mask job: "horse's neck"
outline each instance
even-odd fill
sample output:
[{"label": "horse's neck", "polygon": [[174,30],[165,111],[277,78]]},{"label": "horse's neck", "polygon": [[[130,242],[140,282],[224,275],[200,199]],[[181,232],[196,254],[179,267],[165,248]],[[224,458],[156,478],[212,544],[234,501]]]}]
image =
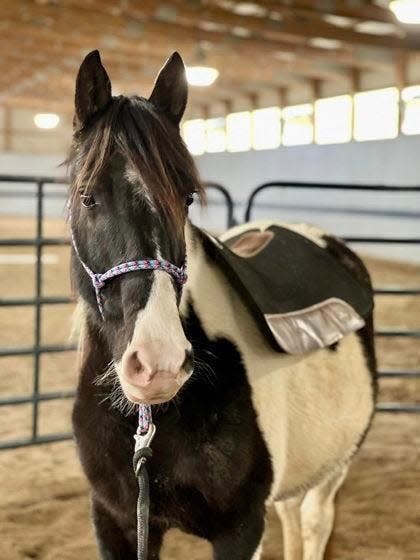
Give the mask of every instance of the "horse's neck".
[{"label": "horse's neck", "polygon": [[191,298],[196,305],[198,300],[208,297],[220,290],[223,279],[219,277],[220,273],[215,263],[209,254],[208,247],[212,242],[212,238],[205,232],[187,222],[185,230],[188,270],[188,283],[181,304],[181,310],[184,311],[186,305],[191,303]]},{"label": "horse's neck", "polygon": [[182,315],[187,316],[191,305],[199,318],[202,326],[210,338],[220,333],[235,341],[238,319],[248,322],[241,300],[237,297],[223,272],[212,257],[212,245],[215,241],[204,232],[187,223],[186,230],[187,257],[188,263],[188,279],[180,307]]}]

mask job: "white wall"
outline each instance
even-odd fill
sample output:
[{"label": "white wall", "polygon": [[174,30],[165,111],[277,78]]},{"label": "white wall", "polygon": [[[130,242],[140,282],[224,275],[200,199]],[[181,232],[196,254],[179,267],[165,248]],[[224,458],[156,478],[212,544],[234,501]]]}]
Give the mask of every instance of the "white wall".
[{"label": "white wall", "polygon": [[[420,184],[420,135],[418,136],[402,136],[394,140],[386,141],[353,143],[323,146],[314,145],[291,147],[282,147],[276,150],[254,151],[234,153],[207,154],[195,158],[203,179],[221,182],[229,188],[236,200],[244,200],[256,185],[266,181],[275,180],[363,183],[404,184]],[[47,155],[0,153],[0,174],[14,174],[63,176],[65,169],[59,167],[65,158],[65,153],[57,155]]]},{"label": "white wall", "polygon": [[[362,183],[384,185],[420,185],[420,136],[401,137],[395,140],[323,146],[314,145],[279,148],[275,150],[234,153],[206,154],[195,159],[203,179],[219,182],[228,188],[237,204],[236,218],[242,221],[244,214],[244,202],[255,187],[265,182],[281,181]],[[420,194],[386,193],[381,194],[352,191],[288,190],[271,189],[258,196],[258,205],[253,212],[252,218],[275,218],[290,222],[307,222],[316,224],[341,236],[371,236],[420,237]],[[364,251],[420,262],[420,246],[363,246]]]},{"label": "white wall", "polygon": [[207,154],[195,158],[203,179],[217,181],[227,185],[236,200],[244,200],[255,186],[264,182],[275,180],[385,184],[392,185],[420,185],[420,135],[418,136],[401,136],[394,140],[365,142],[356,142],[323,146],[313,144],[308,146],[282,147],[275,150],[255,151],[236,153]]},{"label": "white wall", "polygon": [[[420,136],[402,137],[395,140],[324,146],[313,145],[297,147],[280,148],[276,150],[234,153],[208,154],[195,158],[203,179],[215,181],[227,186],[237,204],[236,217],[242,221],[244,209],[243,205],[250,192],[259,184],[272,180],[293,181],[361,183],[399,185],[420,185]],[[381,195],[357,192],[295,191],[290,189],[286,192],[277,190],[268,192],[259,198],[259,206],[253,214],[253,218],[274,217],[288,221],[305,221],[315,223],[340,235],[381,235],[420,236],[420,195],[387,194]],[[66,169],[58,167],[66,155],[28,155],[0,153],[0,174],[47,175],[62,177]],[[192,212],[195,222],[221,230],[225,224],[225,213],[220,197],[211,194],[209,211],[203,213],[193,207]],[[0,213],[7,214],[15,213],[25,214],[33,212],[34,203],[25,203],[22,198],[0,197]],[[401,258],[420,261],[420,248],[412,247],[397,249]],[[62,215],[64,201],[55,199],[47,202],[47,215]],[[10,185],[0,185],[8,190],[27,187]],[[378,209],[382,214],[374,216]],[[305,211],[305,206],[312,208]]]},{"label": "white wall", "polygon": [[55,177],[63,177],[65,174],[65,167],[60,167],[66,156],[64,152],[62,154],[56,155],[23,154],[17,153],[0,153],[0,174],[23,175],[39,175]]}]

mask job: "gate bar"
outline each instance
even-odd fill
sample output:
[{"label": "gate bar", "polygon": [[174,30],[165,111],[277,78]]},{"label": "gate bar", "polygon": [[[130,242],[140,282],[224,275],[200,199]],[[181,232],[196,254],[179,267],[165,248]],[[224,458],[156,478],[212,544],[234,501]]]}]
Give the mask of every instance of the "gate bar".
[{"label": "gate bar", "polygon": [[381,378],[413,378],[420,377],[420,370],[401,370],[395,369],[389,368],[391,369],[379,369],[377,372],[377,376]]},{"label": "gate bar", "polygon": [[57,433],[52,435],[39,436],[35,438],[29,438],[13,440],[0,441],[0,450],[15,449],[15,448],[24,447],[36,444],[44,444],[48,443],[59,442],[73,439],[73,434],[69,433]]},{"label": "gate bar", "polygon": [[[0,348],[0,357],[8,357],[24,355],[34,355],[37,351],[36,345],[32,346],[23,347],[7,348]],[[53,345],[43,346],[39,345],[38,350],[40,354],[45,353],[57,353],[77,350],[77,346],[70,344],[62,344],[60,345]]]},{"label": "gate bar", "polygon": [[420,192],[420,186],[396,186],[374,185],[363,185],[328,183],[313,183],[286,181],[271,181],[263,184],[256,188],[251,194],[248,199],[244,218],[246,222],[250,221],[252,208],[255,198],[259,192],[268,188],[274,187],[302,189],[313,189],[311,188],[330,190],[349,190],[392,192]]},{"label": "gate bar", "polygon": [[42,239],[34,238],[13,238],[9,239],[0,239],[0,246],[37,246],[39,245],[44,246],[69,245],[69,239],[65,238],[40,238]]},{"label": "gate bar", "polygon": [[43,247],[41,243],[43,235],[43,196],[44,194],[42,181],[37,181],[37,208],[36,215],[37,223],[36,238],[37,242],[36,249],[35,280],[35,310],[34,333],[34,359],[33,382],[33,399],[34,397],[32,412],[32,439],[36,439],[38,432],[38,401],[40,382],[40,360],[41,356],[40,352],[41,334],[41,308],[40,301],[42,293],[42,251]]},{"label": "gate bar", "polygon": [[41,393],[35,396],[32,394],[24,396],[16,396],[1,398],[0,401],[0,406],[14,405],[23,404],[33,403],[35,399],[39,401],[48,401],[60,399],[67,399],[75,397],[75,390],[69,390],[67,391],[57,391],[53,392]]},{"label": "gate bar", "polygon": [[420,336],[420,331],[400,330],[378,330],[374,332],[375,336],[386,337],[408,337],[419,338]]},{"label": "gate bar", "polygon": [[420,413],[420,404],[415,403],[409,404],[394,403],[377,403],[376,410],[380,412],[399,413]]},{"label": "gate bar", "polygon": [[0,298],[0,307],[7,307],[30,306],[34,306],[38,300],[41,305],[67,304],[76,303],[75,299],[67,296],[55,296],[53,297],[41,297],[40,299],[34,298]]}]

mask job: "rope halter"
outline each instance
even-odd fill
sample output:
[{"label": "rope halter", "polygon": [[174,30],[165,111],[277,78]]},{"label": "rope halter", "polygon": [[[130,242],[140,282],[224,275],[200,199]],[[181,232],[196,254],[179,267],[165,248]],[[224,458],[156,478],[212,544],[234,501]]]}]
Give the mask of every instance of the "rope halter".
[{"label": "rope halter", "polygon": [[174,278],[177,285],[180,290],[187,280],[186,263],[186,259],[181,267],[175,265],[164,259],[143,259],[125,262],[119,264],[102,273],[96,273],[90,269],[80,256],[73,231],[70,227],[72,244],[79,261],[90,278],[95,291],[96,298],[99,311],[103,320],[105,320],[103,305],[103,295],[101,291],[105,286],[107,281],[113,278],[129,272],[143,270],[147,271],[154,270],[162,270],[168,273]]}]

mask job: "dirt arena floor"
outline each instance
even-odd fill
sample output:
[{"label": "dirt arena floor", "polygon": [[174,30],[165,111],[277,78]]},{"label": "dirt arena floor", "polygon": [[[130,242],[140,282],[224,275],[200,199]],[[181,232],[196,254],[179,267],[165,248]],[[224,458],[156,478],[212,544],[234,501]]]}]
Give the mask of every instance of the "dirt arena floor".
[{"label": "dirt arena floor", "polygon": [[[420,560],[420,415],[379,413],[376,417],[371,432],[353,464],[348,477],[338,497],[337,518],[327,557],[331,560]],[[64,442],[0,452],[0,560],[93,560],[97,557],[89,515],[89,503],[87,486],[78,464],[73,442]],[[14,247],[0,250],[0,283],[3,297],[27,297],[34,294],[33,248]],[[376,327],[420,329],[420,298],[381,296],[376,301]],[[33,345],[33,310],[24,307],[0,308],[0,347]],[[73,389],[77,378],[74,352],[42,355],[41,364],[41,391]],[[32,392],[32,357],[0,358],[0,396],[22,395]],[[380,366],[418,369],[420,365],[419,339],[406,338],[378,339],[378,353]],[[43,295],[64,295],[70,293],[68,273],[68,248],[46,247],[44,251]],[[420,287],[420,266],[366,257],[376,286],[403,285],[409,287]],[[165,539],[163,560],[209,560],[211,556],[209,544],[173,530]],[[42,343],[57,344],[67,341],[73,305],[54,305],[43,308]],[[31,425],[31,406],[0,407],[0,440],[28,437]],[[72,401],[52,401],[40,405],[40,433],[45,434],[68,430]],[[389,379],[381,381],[380,402],[420,402],[420,379]],[[281,526],[274,513],[269,511],[263,560],[281,560]],[[1,217],[0,237],[25,237],[33,234],[35,226],[26,219]],[[44,235],[56,236],[65,233],[65,226],[59,220],[47,220]]]}]

